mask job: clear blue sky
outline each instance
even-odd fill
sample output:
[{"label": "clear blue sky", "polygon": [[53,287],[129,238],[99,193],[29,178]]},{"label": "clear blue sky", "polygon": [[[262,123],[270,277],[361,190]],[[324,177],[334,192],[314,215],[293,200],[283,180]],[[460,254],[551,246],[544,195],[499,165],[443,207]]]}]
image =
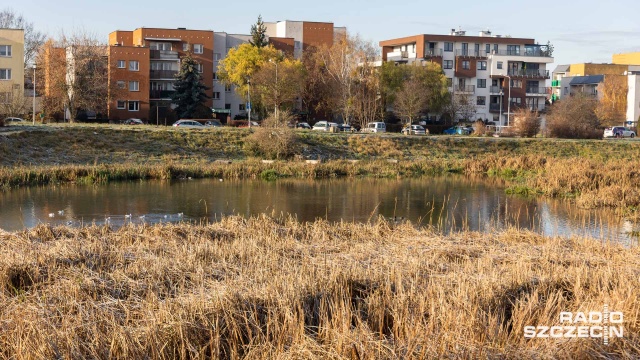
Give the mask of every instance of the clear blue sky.
[{"label": "clear blue sky", "polygon": [[21,13],[41,31],[56,37],[63,30],[68,33],[80,28],[107,39],[108,33],[116,29],[130,30],[140,27],[155,27],[203,29],[233,33],[247,33],[260,13],[265,21],[290,20],[325,21],[332,22],[337,26],[346,26],[351,33],[358,33],[365,39],[377,42],[386,39],[426,33],[445,34],[452,28],[460,28],[475,36],[479,30],[488,28],[495,34],[532,38],[544,45],[549,39],[555,46],[555,64],[587,62],[610,62],[612,53],[640,51],[640,0],[599,0],[535,2],[480,0],[437,1],[341,0],[326,0],[309,3],[305,1],[177,1],[157,0],[153,1],[93,0],[22,0],[0,5],[2,9],[9,7],[17,13]]}]

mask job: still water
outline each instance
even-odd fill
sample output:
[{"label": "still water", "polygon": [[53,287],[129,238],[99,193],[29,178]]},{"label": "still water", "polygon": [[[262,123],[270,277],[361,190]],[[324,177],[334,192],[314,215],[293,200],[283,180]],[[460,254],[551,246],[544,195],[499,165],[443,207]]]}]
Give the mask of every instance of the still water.
[{"label": "still water", "polygon": [[400,221],[406,219],[426,226],[430,225],[446,232],[461,230],[491,231],[509,226],[529,229],[549,235],[582,235],[608,241],[637,242],[628,233],[635,229],[634,225],[605,210],[591,211],[581,210],[567,202],[507,195],[500,185],[457,177],[400,180],[348,179],[306,181],[302,180],[283,180],[272,182],[249,180],[231,180],[219,181],[219,179],[117,183],[101,186],[65,186],[17,189],[0,194],[0,228],[10,231],[33,227],[41,223],[77,225],[96,223],[118,226],[127,222],[149,223],[208,220],[215,221],[224,215],[293,214],[300,221],[312,221],[320,217],[331,221],[373,221],[379,216]]}]

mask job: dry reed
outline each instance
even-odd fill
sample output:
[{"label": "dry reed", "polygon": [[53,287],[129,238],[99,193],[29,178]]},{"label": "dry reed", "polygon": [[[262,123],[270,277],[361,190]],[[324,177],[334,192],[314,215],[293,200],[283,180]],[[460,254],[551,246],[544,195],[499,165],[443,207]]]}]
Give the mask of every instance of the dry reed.
[{"label": "dry reed", "polygon": [[[322,220],[303,224],[292,219],[262,216],[255,218],[224,217],[219,223],[204,225],[173,225],[74,228],[42,226],[18,233],[0,234],[0,359],[85,358],[137,358],[160,359],[188,358],[263,359],[400,359],[556,358],[560,359],[615,358],[629,359],[640,354],[640,249],[582,239],[549,238],[516,229],[490,234],[467,232],[445,236],[404,223],[398,225],[381,220],[373,224],[331,223]],[[606,347],[600,339],[524,339],[523,325],[557,324],[559,312],[600,310],[605,303],[625,315],[625,338],[615,339]]]}]

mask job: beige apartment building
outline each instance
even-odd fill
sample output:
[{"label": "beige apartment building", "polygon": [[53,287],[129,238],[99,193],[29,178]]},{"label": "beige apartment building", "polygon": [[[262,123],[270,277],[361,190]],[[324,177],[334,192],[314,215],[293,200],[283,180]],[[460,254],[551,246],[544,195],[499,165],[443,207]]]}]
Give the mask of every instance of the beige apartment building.
[{"label": "beige apartment building", "polygon": [[22,99],[24,94],[24,30],[20,29],[0,29],[0,105],[9,104],[17,98]]}]

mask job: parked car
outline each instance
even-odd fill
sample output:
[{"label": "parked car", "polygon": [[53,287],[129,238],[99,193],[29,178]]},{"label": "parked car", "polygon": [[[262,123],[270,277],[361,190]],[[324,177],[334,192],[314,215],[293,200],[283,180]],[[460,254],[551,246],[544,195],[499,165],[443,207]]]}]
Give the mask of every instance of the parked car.
[{"label": "parked car", "polygon": [[215,120],[209,120],[211,121],[206,121],[204,125],[210,127],[221,127],[223,126],[219,121]]},{"label": "parked car", "polygon": [[[240,128],[249,128],[249,122],[244,122],[244,123],[238,126]],[[259,123],[255,121],[251,121],[251,127],[259,127],[260,125]]]},{"label": "parked car", "polygon": [[368,123],[366,127],[362,129],[362,132],[378,133],[382,133],[386,132],[386,124],[383,122],[371,122],[373,123]]},{"label": "parked car", "polygon": [[299,123],[298,123],[294,126],[298,129],[306,129],[308,130],[313,128],[306,122],[301,122]]},{"label": "parked car", "polygon": [[401,132],[406,135],[426,135],[428,132],[423,126],[419,125],[408,125],[403,128]]},{"label": "parked car", "polygon": [[345,132],[351,132],[353,128],[350,125],[346,124],[338,124],[337,126],[340,131]]},{"label": "parked car", "polygon": [[12,123],[16,124],[25,123],[27,122],[23,119],[15,117],[8,117],[4,119],[4,123],[7,124]]},{"label": "parked car", "polygon": [[123,124],[128,125],[141,125],[145,123],[140,119],[135,118],[131,118],[124,121]]},{"label": "parked car", "polygon": [[336,127],[339,125],[336,123],[331,122],[323,120],[315,123],[312,129],[312,130],[319,131],[330,131],[331,126],[332,127]]},{"label": "parked car", "polygon": [[605,129],[604,134],[604,138],[610,138],[614,137],[617,138],[621,138],[628,137],[633,138],[637,135],[636,134],[635,132],[625,127],[617,126],[615,127],[609,127]]},{"label": "parked car", "polygon": [[450,128],[443,131],[443,134],[450,135],[468,135],[472,133],[474,128],[462,126],[455,126]]},{"label": "parked car", "polygon": [[183,129],[204,129],[205,127],[204,125],[197,121],[193,120],[179,120],[176,122],[171,126],[176,127]]}]

